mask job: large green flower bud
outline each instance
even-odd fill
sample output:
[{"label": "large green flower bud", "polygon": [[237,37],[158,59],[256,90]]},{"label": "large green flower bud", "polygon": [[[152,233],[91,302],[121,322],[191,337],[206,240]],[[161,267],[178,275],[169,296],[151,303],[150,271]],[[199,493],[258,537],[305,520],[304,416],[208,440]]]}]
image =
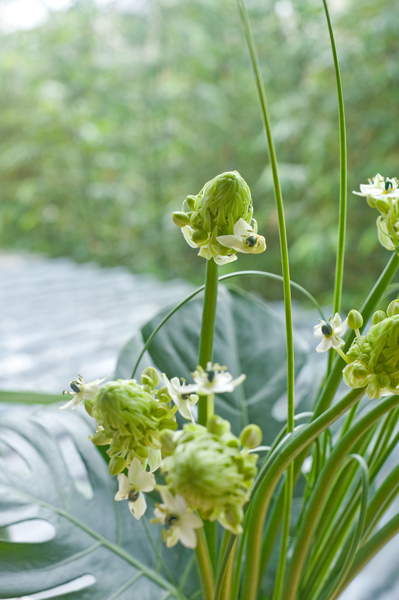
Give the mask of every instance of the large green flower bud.
[{"label": "large green flower bud", "polygon": [[365,335],[356,337],[351,347],[347,353],[347,358],[352,362],[343,369],[344,380],[348,386],[355,388],[365,387],[368,398],[379,398],[383,395],[397,393],[399,384],[399,314],[394,314],[374,324]]},{"label": "large green flower bud", "polygon": [[[183,204],[183,211],[174,212],[173,217],[175,224],[181,227],[184,236],[189,245],[200,249],[199,255],[209,260],[213,258],[218,264],[225,264],[236,259],[236,252],[260,253],[266,248],[264,237],[257,235],[257,222],[252,218],[253,212],[251,193],[246,181],[235,171],[223,173],[206,183],[197,196],[188,196]],[[238,234],[234,226],[240,223]],[[242,224],[246,225],[244,233]]]},{"label": "large green flower bud", "polygon": [[249,498],[249,491],[257,472],[256,464],[257,455],[248,453],[246,449],[240,450],[240,442],[230,431],[228,426],[223,427],[219,419],[216,428],[214,420],[210,431],[201,425],[193,424],[186,425],[183,430],[174,434],[174,452],[164,460],[162,468],[169,488],[173,493],[182,496],[191,510],[198,510],[201,518],[213,521],[217,520],[226,528],[236,534],[242,533],[241,523],[243,516],[242,508]]},{"label": "large green flower bud", "polygon": [[[95,398],[91,409],[91,413],[98,423],[97,432],[91,440],[96,444],[104,444],[104,440],[108,439],[110,446],[106,453],[111,457],[110,470],[113,475],[122,472],[132,461],[135,457],[142,461],[149,461],[150,467],[154,468],[160,455],[161,442],[160,440],[161,432],[166,429],[175,430],[177,426],[173,412],[167,404],[157,400],[153,391],[148,391],[149,384],[140,386],[133,380],[116,380],[102,386]],[[144,378],[154,377],[153,371],[145,373]]]}]

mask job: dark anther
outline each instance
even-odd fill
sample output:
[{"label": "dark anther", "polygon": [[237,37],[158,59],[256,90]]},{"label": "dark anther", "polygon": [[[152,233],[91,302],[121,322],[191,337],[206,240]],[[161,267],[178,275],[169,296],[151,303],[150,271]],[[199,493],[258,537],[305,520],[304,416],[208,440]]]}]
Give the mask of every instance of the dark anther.
[{"label": "dark anther", "polygon": [[321,328],[321,332],[326,336],[331,336],[333,332],[331,325],[327,324],[323,324]]},{"label": "dark anther", "polygon": [[385,191],[390,191],[392,188],[392,183],[388,181],[386,181],[385,186]]},{"label": "dark anther", "polygon": [[171,514],[165,520],[165,527],[167,528],[172,527],[175,522],[178,521],[179,518],[175,515]]},{"label": "dark anther", "polygon": [[137,501],[137,500],[139,496],[139,492],[137,492],[137,491],[133,489],[129,491],[128,498],[129,501],[133,501],[133,502]]},{"label": "dark anther", "polygon": [[209,370],[211,371],[207,371],[208,382],[209,380],[210,384],[214,379],[215,375],[215,371],[213,370]]},{"label": "dark anther", "polygon": [[249,236],[246,240],[246,245],[250,247],[254,247],[256,245],[257,241],[257,237],[255,236]]},{"label": "dark anther", "polygon": [[77,384],[74,382],[73,381],[70,385],[71,389],[76,393],[79,393],[81,391]]}]

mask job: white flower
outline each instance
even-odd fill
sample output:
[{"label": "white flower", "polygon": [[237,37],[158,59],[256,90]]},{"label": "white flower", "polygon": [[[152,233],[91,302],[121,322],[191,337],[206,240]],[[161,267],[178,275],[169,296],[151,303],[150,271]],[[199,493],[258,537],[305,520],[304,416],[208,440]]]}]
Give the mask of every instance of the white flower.
[{"label": "white flower", "polygon": [[77,380],[72,381],[70,384],[72,391],[63,391],[63,395],[69,395],[73,397],[71,400],[64,405],[59,408],[61,409],[65,409],[71,406],[72,410],[76,410],[79,405],[86,401],[95,397],[99,390],[99,384],[103,382],[106,378],[101,379],[97,379],[93,381],[86,384],[83,378],[80,374]]},{"label": "white flower", "polygon": [[185,382],[181,383],[178,377],[174,377],[170,381],[164,373],[161,376],[167,388],[168,393],[172,400],[176,405],[180,414],[186,419],[195,422],[190,409],[197,403],[199,397],[196,392],[198,386],[192,385],[186,385]]},{"label": "white flower", "polygon": [[316,352],[325,352],[331,348],[338,349],[346,343],[340,336],[344,335],[347,329],[347,319],[345,319],[343,323],[338,313],[336,313],[335,316],[330,318],[328,322],[321,320],[314,328],[314,334],[316,338],[322,338],[322,340],[316,348]]},{"label": "white flower", "polygon": [[221,245],[243,253],[252,253],[257,254],[263,252],[266,248],[266,242],[264,237],[257,234],[257,226],[255,220],[254,230],[244,219],[240,218],[234,225],[234,235],[227,235],[217,236],[217,240]]},{"label": "white flower", "polygon": [[192,376],[197,385],[196,390],[199,395],[206,395],[231,392],[245,380],[246,376],[243,374],[234,380],[232,375],[226,371],[227,367],[221,366],[217,363],[213,364],[208,362],[205,371],[200,365],[192,374]]},{"label": "white flower", "polygon": [[235,254],[222,255],[218,253],[211,237],[210,237],[201,244],[196,243],[192,238],[193,232],[194,234],[194,229],[188,225],[181,229],[181,230],[186,241],[191,247],[195,248],[199,248],[198,255],[208,260],[213,258],[215,262],[219,265],[223,265],[234,261],[238,259]]},{"label": "white flower", "polygon": [[119,484],[119,489],[115,496],[115,501],[128,500],[129,509],[133,516],[138,520],[143,516],[146,510],[147,506],[144,494],[141,492],[149,492],[153,490],[156,482],[153,474],[145,471],[142,466],[141,462],[136,458],[134,458],[128,469],[128,476],[122,473],[117,476]]},{"label": "white flower", "polygon": [[202,527],[203,523],[197,515],[187,509],[186,503],[183,497],[178,495],[174,496],[166,488],[160,491],[163,502],[154,509],[154,518],[151,522],[157,522],[164,525],[163,536],[168,548],[175,546],[180,541],[186,548],[194,549],[197,544],[197,539],[195,529]]},{"label": "white flower", "polygon": [[365,197],[369,197],[373,198],[378,199],[382,197],[395,198],[399,198],[399,191],[398,182],[396,178],[385,178],[378,173],[373,179],[369,179],[369,184],[360,184],[360,192],[353,192],[354,194]]}]

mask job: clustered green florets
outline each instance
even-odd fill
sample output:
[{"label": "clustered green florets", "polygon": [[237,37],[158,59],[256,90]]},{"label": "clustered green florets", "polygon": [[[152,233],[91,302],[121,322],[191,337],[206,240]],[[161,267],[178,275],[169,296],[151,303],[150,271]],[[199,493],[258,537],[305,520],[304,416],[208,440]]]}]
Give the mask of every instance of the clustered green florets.
[{"label": "clustered green florets", "polygon": [[397,314],[398,302],[394,301],[388,308],[387,314],[380,310],[375,313],[373,319],[373,324],[366,335],[356,337],[346,356],[350,362],[343,371],[344,382],[351,387],[358,388],[365,387],[368,398],[380,398],[385,394],[397,393],[399,384],[399,314]]},{"label": "clustered green florets", "polygon": [[200,248],[199,255],[207,259],[213,258],[219,262],[229,262],[228,257],[223,261],[223,257],[233,256],[236,252],[218,242],[217,237],[225,235],[234,235],[234,225],[241,219],[253,227],[256,234],[257,228],[256,221],[252,218],[253,210],[250,188],[237,171],[224,172],[206,183],[202,189],[196,196],[192,195],[187,197],[183,204],[183,210],[173,213],[173,219],[176,225],[181,227],[186,240],[191,246]]},{"label": "clustered green florets", "polygon": [[[168,434],[163,436],[163,451],[169,455],[163,462],[162,468],[169,488],[173,493],[182,496],[190,509],[198,511],[201,518],[213,521],[217,520],[227,529],[236,534],[241,533],[241,524],[243,517],[243,507],[249,498],[249,492],[257,472],[257,455],[248,453],[248,448],[241,445],[239,439],[230,432],[230,424],[219,417],[215,417],[208,422],[207,428],[196,424],[186,425],[183,429],[172,436]],[[256,436],[260,443],[261,438],[257,430]],[[253,439],[253,434],[245,437]]]},{"label": "clustered green florets", "polygon": [[120,473],[129,465],[135,457],[141,461],[160,462],[161,432],[166,429],[175,430],[177,426],[174,414],[169,405],[157,399],[152,380],[149,376],[141,386],[134,380],[122,380],[112,381],[102,386],[94,399],[85,405],[87,412],[97,420],[97,429],[92,439],[93,443],[97,445],[109,445],[107,452],[110,458],[109,469],[112,475]]}]

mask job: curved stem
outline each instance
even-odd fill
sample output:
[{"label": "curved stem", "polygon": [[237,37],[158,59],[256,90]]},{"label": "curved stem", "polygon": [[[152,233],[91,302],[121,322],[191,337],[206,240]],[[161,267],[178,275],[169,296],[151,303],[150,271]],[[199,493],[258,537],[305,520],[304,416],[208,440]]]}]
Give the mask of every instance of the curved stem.
[{"label": "curved stem", "polygon": [[326,496],[330,489],[333,480],[343,460],[353,446],[372,425],[385,414],[399,404],[399,396],[391,396],[380,402],[354,425],[350,431],[337,444],[325,465],[318,479],[299,531],[296,537],[294,549],[287,578],[287,583],[284,593],[284,600],[295,600],[302,572],[317,523],[323,507]]},{"label": "curved stem", "polygon": [[256,600],[260,570],[260,555],[261,551],[263,527],[269,504],[279,480],[290,463],[304,450],[309,447],[318,436],[334,422],[349,410],[363,395],[364,389],[351,390],[351,392],[312,422],[306,425],[290,438],[279,451],[277,456],[273,462],[267,466],[267,470],[261,472],[256,484],[256,492],[251,500],[251,512],[248,527],[250,537],[248,545],[241,598],[247,600]]}]

